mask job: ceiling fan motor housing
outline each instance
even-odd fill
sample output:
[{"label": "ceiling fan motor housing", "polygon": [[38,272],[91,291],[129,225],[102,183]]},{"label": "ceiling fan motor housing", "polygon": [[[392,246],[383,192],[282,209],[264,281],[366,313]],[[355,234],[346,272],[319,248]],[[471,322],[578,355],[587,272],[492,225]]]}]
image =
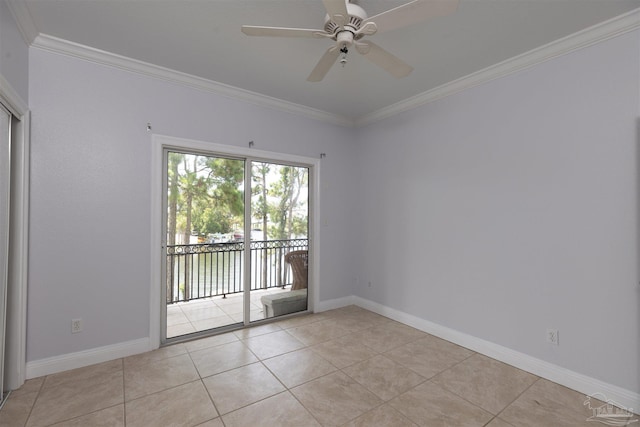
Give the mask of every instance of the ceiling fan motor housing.
[{"label": "ceiling fan motor housing", "polygon": [[[354,33],[361,27],[363,21],[368,17],[364,9],[357,4],[347,3],[348,19],[343,23],[344,30]],[[341,25],[332,20],[332,18],[327,14],[325,18],[325,22],[324,29],[327,33],[337,35],[335,34],[341,30]]]},{"label": "ceiling fan motor housing", "polygon": [[252,36],[322,38],[333,40],[335,44],[326,50],[307,79],[312,82],[320,82],[337,60],[344,65],[347,60],[347,54],[352,46],[368,60],[395,77],[400,78],[408,76],[414,70],[411,66],[371,41],[360,41],[364,37],[414,24],[430,18],[448,15],[455,12],[459,0],[441,0],[435,1],[413,0],[369,18],[364,9],[354,2],[359,0],[322,0],[327,13],[325,19],[323,31],[314,29],[253,26],[242,26],[243,33]]}]

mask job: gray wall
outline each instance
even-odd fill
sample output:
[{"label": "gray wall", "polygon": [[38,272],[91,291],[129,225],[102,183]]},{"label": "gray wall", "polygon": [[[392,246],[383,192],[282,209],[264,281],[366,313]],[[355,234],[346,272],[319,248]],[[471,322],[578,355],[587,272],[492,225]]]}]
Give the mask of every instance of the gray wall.
[{"label": "gray wall", "polygon": [[[640,391],[638,232],[638,168],[637,125],[639,110],[640,34],[636,31],[360,129],[345,129],[40,50],[30,49],[29,103],[32,110],[31,243],[28,319],[28,362],[148,336],[150,136],[144,128],[149,121],[156,133],[240,146],[253,139],[259,149],[316,157],[322,151],[321,209],[329,225],[322,228],[320,299],[324,301],[353,294],[636,392]],[[544,341],[546,328],[560,329],[560,347],[551,346]],[[71,336],[68,322],[77,316],[84,319],[84,333]]]},{"label": "gray wall", "polygon": [[[258,149],[318,158],[322,151],[328,155],[321,163],[321,215],[329,224],[321,229],[321,280],[319,292],[320,301],[352,295],[353,291],[344,279],[351,274],[351,266],[348,234],[354,225],[347,208],[350,195],[355,189],[350,180],[349,167],[354,161],[353,134],[351,130],[256,106],[154,79],[35,49],[30,50],[30,107],[33,113],[30,239],[30,269],[28,311],[27,360],[32,361],[149,336],[150,236],[149,232],[151,136],[145,129],[149,121],[155,133],[245,147],[252,139]],[[81,334],[70,335],[70,318],[83,318],[84,329]]]},{"label": "gray wall", "polygon": [[4,1],[0,1],[0,74],[8,81],[19,96],[26,102],[28,99],[28,47],[21,35],[9,9]]},{"label": "gray wall", "polygon": [[[640,391],[640,294],[638,266],[638,145],[640,32],[635,31],[366,127],[357,136],[361,194],[359,214],[363,219],[357,235],[362,236],[356,294],[387,306],[636,392]],[[546,328],[560,329],[560,345],[556,347],[545,342]]]}]

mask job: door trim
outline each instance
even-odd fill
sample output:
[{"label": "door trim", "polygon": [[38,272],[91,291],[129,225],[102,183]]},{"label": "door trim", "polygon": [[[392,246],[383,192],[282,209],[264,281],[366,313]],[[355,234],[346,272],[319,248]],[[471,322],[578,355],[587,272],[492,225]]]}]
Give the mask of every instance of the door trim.
[{"label": "door trim", "polygon": [[7,313],[5,352],[5,381],[8,389],[16,389],[22,385],[26,379],[26,345],[27,323],[27,299],[29,228],[28,220],[29,216],[30,160],[30,111],[27,105],[4,77],[0,73],[0,99],[17,120],[13,129],[12,142],[12,178],[11,188],[13,202],[10,207],[11,211],[10,216],[13,220],[10,226],[10,251],[12,255],[9,266],[9,282],[7,306],[12,308]]},{"label": "door trim", "polygon": [[320,201],[319,196],[320,159],[248,148],[174,137],[164,135],[152,134],[151,139],[152,152],[151,157],[151,191],[150,222],[151,244],[150,282],[149,289],[150,294],[149,345],[149,350],[157,349],[161,344],[161,292],[160,288],[162,252],[162,227],[163,155],[164,149],[203,151],[215,155],[238,157],[260,161],[278,161],[308,166],[310,170],[309,175],[309,196],[311,201],[309,215],[309,231],[311,259],[309,273],[309,285],[308,290],[309,312],[318,306],[320,279],[319,262],[320,238],[319,209]]}]

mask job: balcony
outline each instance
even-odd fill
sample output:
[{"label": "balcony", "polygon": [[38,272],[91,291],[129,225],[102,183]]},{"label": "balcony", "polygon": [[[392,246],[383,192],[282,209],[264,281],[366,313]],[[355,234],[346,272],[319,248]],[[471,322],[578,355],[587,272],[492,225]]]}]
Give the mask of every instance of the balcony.
[{"label": "balcony", "polygon": [[[167,246],[167,337],[173,337],[210,329],[243,321],[243,289],[245,270],[244,241],[224,243],[177,245]],[[290,265],[285,262],[284,258],[287,253],[299,250],[308,250],[308,239],[250,241],[250,321],[264,319],[263,307],[260,298],[266,294],[289,291],[293,280],[293,275]]]}]

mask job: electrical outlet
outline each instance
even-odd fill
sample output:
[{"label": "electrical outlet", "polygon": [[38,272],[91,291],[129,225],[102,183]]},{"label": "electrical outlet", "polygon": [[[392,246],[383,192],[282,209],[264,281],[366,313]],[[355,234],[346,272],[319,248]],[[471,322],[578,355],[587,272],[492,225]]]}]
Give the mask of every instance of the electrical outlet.
[{"label": "electrical outlet", "polygon": [[555,345],[559,345],[559,331],[556,329],[547,329],[546,336],[546,340],[547,342]]},{"label": "electrical outlet", "polygon": [[82,319],[72,319],[71,322],[71,333],[78,333],[82,331]]}]

